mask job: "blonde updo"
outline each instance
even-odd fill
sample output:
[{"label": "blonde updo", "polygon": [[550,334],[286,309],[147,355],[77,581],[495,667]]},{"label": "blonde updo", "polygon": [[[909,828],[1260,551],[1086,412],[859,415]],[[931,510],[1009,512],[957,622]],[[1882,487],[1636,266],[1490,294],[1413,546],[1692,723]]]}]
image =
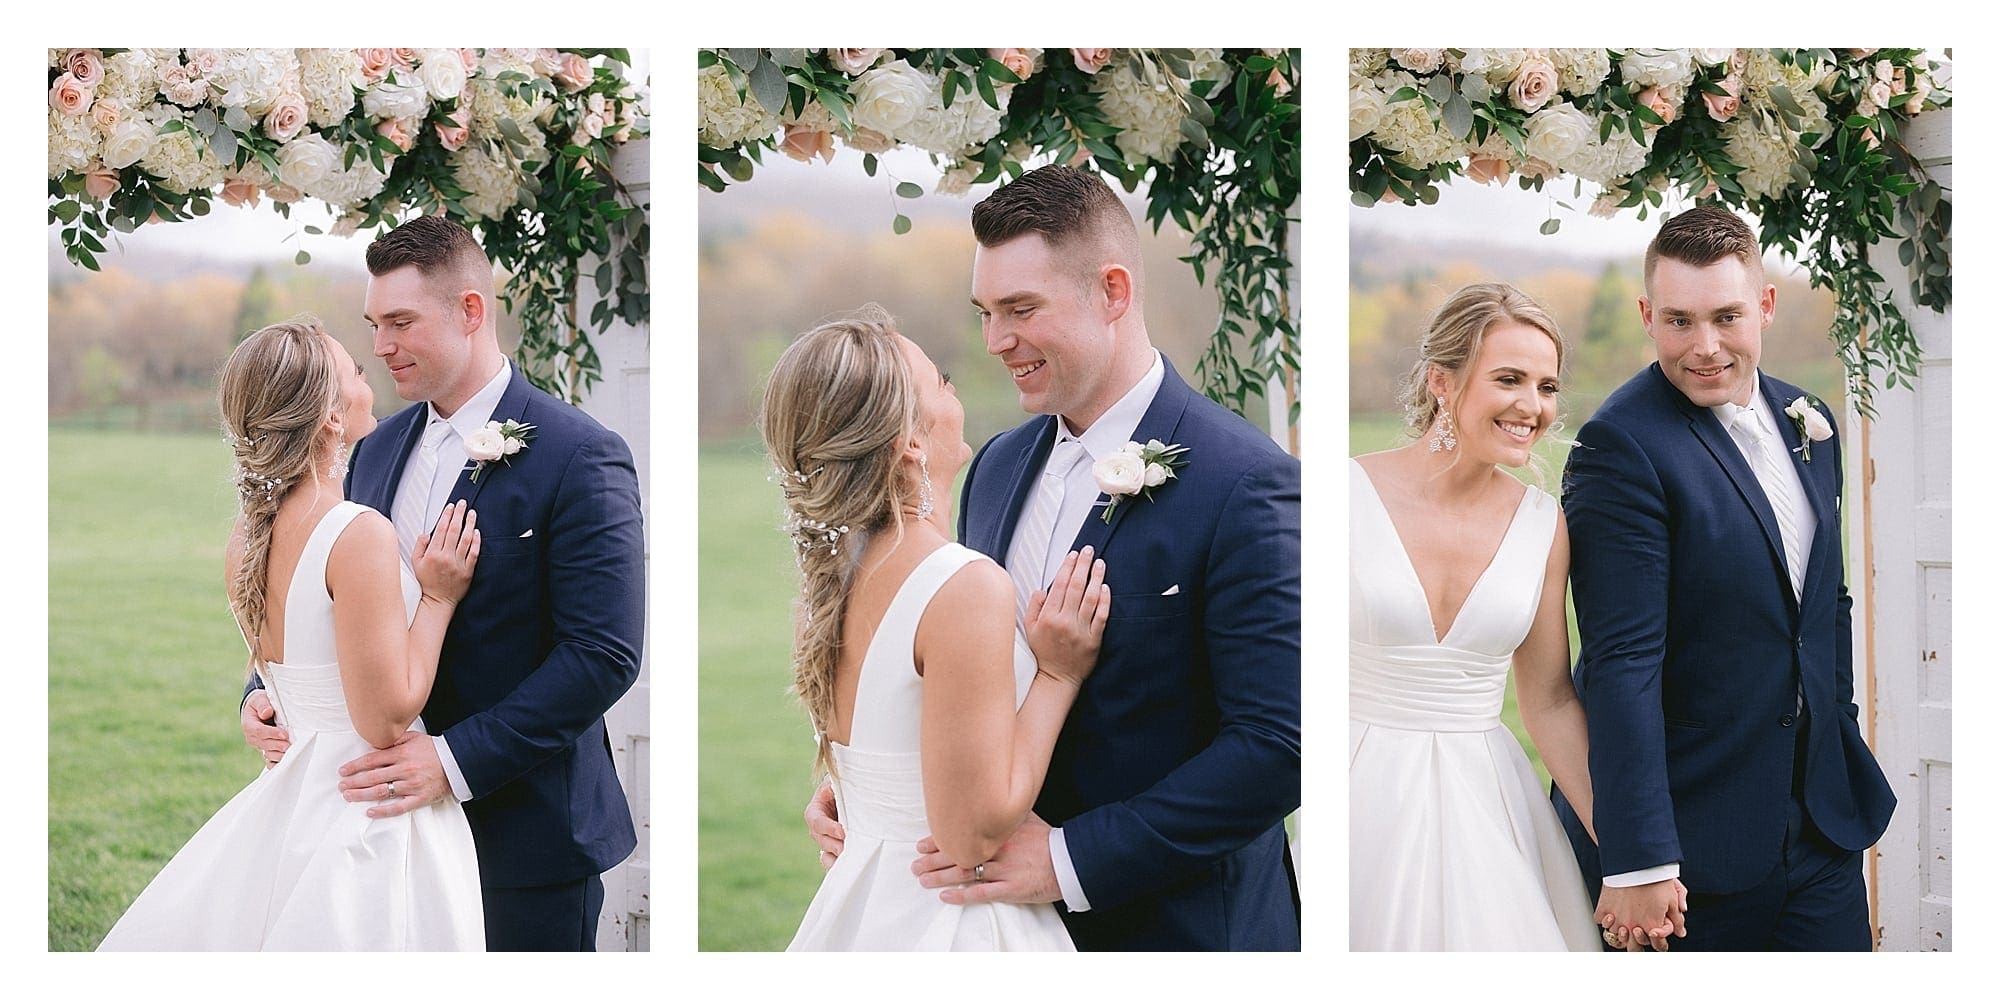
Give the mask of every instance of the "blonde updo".
[{"label": "blonde updo", "polygon": [[1559,374],[1566,360],[1566,344],[1554,319],[1531,297],[1510,284],[1495,282],[1469,284],[1455,292],[1430,318],[1416,361],[1402,381],[1398,399],[1404,408],[1406,434],[1421,438],[1435,422],[1440,406],[1428,387],[1428,374],[1433,367],[1446,371],[1454,385],[1462,385],[1466,366],[1477,356],[1487,331],[1500,322],[1517,322],[1545,333],[1555,345]]},{"label": "blonde updo", "polygon": [[820,325],[797,338],[781,355],[769,378],[763,400],[760,428],[787,506],[786,519],[802,574],[792,684],[820,738],[819,764],[829,763],[828,737],[834,714],[834,670],[839,658],[843,619],[863,536],[898,523],[898,512],[913,504],[914,486],[900,471],[901,443],[916,432],[917,395],[910,367],[899,346],[893,317],[872,303],[850,315]]},{"label": "blonde updo", "polygon": [[269,552],[275,516],[284,498],[300,483],[312,478],[321,447],[321,426],[342,403],[336,358],[317,318],[305,316],[259,329],[239,344],[221,369],[219,399],[224,434],[235,456],[243,556],[228,585],[230,603],[252,645],[254,666],[257,642],[265,622]]}]

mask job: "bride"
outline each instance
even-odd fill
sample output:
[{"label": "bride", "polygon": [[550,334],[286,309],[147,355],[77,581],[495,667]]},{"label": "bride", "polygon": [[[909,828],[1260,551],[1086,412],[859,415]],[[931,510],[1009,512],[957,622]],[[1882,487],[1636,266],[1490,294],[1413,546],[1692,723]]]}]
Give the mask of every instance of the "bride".
[{"label": "bride", "polygon": [[340,764],[419,727],[449,619],[468,588],[480,547],[476,518],[460,504],[447,510],[432,536],[419,541],[411,568],[401,564],[391,523],[367,507],[341,500],[347,448],[373,428],[372,392],[349,353],[311,318],[257,330],[232,353],[221,374],[220,407],[238,466],[240,513],[225,556],[230,606],[249,644],[251,668],[261,676],[292,739],[290,750],[210,818],[145,889],[99,945],[101,950],[482,950],[484,937],[478,873],[469,827],[458,802],[447,800],[392,818],[369,819],[369,803],[347,803],[337,787]]},{"label": "bride", "polygon": [[872,307],[804,334],[783,353],[771,376],[763,405],[763,433],[787,505],[787,519],[803,574],[794,662],[795,686],[820,736],[819,764],[827,769],[847,838],[802,921],[789,950],[1074,950],[1058,914],[1050,904],[944,904],[911,870],[919,842],[929,836],[956,864],[977,874],[1029,810],[1044,779],[1053,747],[1079,686],[1093,666],[1110,605],[1101,561],[1072,552],[1049,591],[1030,602],[1024,636],[1017,628],[1012,579],[997,563],[951,541],[949,490],[970,456],[955,388],[914,343],[897,334],[888,315]]},{"label": "bride", "polygon": [[[1568,534],[1556,499],[1501,470],[1530,465],[1534,445],[1556,422],[1564,345],[1554,320],[1533,300],[1508,284],[1486,283],[1462,287],[1433,316],[1403,393],[1413,443],[1360,457],[1350,463],[1350,947],[1355,950],[1600,950],[1600,932],[1570,847],[1526,754],[1500,720],[1510,665],[1523,721],[1553,779],[1590,828],[1591,803],[1584,715],[1570,678],[1565,598],[1568,567]],[[1650,942],[1664,948],[1664,928]]]}]

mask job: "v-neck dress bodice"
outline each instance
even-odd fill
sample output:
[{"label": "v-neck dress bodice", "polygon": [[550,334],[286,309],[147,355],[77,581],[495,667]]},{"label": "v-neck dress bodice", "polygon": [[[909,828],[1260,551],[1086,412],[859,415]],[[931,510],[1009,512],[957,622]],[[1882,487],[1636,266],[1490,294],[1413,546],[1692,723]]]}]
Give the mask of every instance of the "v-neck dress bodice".
[{"label": "v-neck dress bodice", "polygon": [[1380,496],[1360,463],[1350,461],[1350,947],[1354,950],[1597,950],[1597,931],[1574,857],[1540,780],[1501,717],[1512,656],[1527,636],[1539,606],[1559,508],[1553,496],[1527,487],[1490,562],[1471,588],[1441,640],[1437,634],[1429,600]]}]

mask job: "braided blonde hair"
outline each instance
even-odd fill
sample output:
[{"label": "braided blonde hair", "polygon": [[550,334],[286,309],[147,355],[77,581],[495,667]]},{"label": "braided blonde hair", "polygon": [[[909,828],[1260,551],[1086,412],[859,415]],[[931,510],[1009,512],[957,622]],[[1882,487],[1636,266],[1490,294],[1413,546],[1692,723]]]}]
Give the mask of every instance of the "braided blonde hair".
[{"label": "braided blonde hair", "polygon": [[301,482],[314,477],[321,424],[342,404],[337,362],[318,319],[306,316],[268,326],[249,335],[232,353],[221,370],[219,398],[225,436],[235,455],[243,554],[227,588],[231,607],[250,642],[252,670],[260,663],[259,642],[266,621],[269,556],[275,518],[283,499]]},{"label": "braided blonde hair", "polygon": [[834,720],[834,672],[840,656],[843,621],[864,536],[896,523],[899,510],[910,504],[914,488],[899,468],[900,444],[913,434],[917,421],[917,394],[909,366],[898,344],[893,317],[872,303],[852,315],[821,324],[795,340],[781,355],[768,381],[762,407],[761,431],[787,506],[786,526],[792,535],[802,577],[793,658],[793,690],[806,709],[820,741],[816,766],[830,767],[829,732]]}]

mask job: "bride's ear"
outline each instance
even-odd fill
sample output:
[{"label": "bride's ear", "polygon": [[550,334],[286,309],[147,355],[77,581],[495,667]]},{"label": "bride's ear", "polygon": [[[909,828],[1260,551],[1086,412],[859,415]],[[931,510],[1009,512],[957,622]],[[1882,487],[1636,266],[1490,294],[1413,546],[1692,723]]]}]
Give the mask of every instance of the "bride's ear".
[{"label": "bride's ear", "polygon": [[1437,365],[1430,365],[1426,375],[1426,392],[1433,399],[1440,397],[1448,396],[1452,387],[1449,372]]}]

